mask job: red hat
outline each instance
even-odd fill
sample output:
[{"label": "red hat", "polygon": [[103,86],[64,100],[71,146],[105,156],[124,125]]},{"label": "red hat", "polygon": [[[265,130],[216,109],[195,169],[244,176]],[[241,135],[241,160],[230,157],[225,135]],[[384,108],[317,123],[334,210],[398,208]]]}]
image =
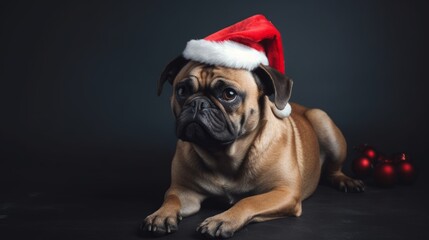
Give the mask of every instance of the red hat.
[{"label": "red hat", "polygon": [[208,64],[219,65],[227,67],[245,69],[251,71],[260,65],[258,64],[268,65],[274,68],[283,74],[285,73],[285,68],[282,42],[280,34],[276,27],[262,15],[255,15],[221,30],[202,39],[189,41],[183,53],[184,58]]}]

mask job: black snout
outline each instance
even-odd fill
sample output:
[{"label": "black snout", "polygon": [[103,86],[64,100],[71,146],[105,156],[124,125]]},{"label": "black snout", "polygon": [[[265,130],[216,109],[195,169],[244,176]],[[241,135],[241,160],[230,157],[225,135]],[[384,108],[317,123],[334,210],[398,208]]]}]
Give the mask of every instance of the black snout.
[{"label": "black snout", "polygon": [[236,133],[232,125],[219,108],[206,96],[197,96],[185,102],[181,112],[176,120],[176,133],[179,138],[185,141],[193,142],[200,145],[226,144],[232,142],[236,137]]},{"label": "black snout", "polygon": [[188,103],[185,105],[185,109],[186,107],[190,107],[193,114],[193,118],[194,120],[196,116],[199,111],[209,108],[211,108],[215,107],[213,103],[206,97],[197,97],[193,99]]}]

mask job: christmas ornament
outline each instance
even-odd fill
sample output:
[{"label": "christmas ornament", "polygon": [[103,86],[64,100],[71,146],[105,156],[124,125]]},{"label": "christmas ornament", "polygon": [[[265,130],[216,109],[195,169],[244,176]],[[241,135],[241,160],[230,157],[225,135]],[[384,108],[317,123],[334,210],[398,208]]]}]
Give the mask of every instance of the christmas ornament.
[{"label": "christmas ornament", "polygon": [[390,187],[397,183],[410,184],[414,182],[416,178],[416,170],[410,159],[409,155],[405,152],[401,152],[390,155],[384,154],[375,150],[375,148],[367,144],[362,144],[354,147],[359,156],[352,161],[352,169],[356,176],[361,177],[366,177],[370,174],[372,176],[376,185],[382,187]]},{"label": "christmas ornament", "polygon": [[372,167],[372,163],[370,159],[365,156],[361,156],[363,157],[359,157],[353,160],[352,167],[352,169],[356,176],[363,177],[363,176],[367,176],[371,173]]},{"label": "christmas ornament", "polygon": [[402,161],[397,165],[396,170],[400,182],[406,184],[410,184],[414,182],[416,174],[415,173],[415,169],[411,163],[406,161]]},{"label": "christmas ornament", "polygon": [[362,156],[365,156],[372,160],[376,159],[378,155],[378,154],[374,147],[370,146],[367,144],[362,144],[356,147],[355,146],[355,150],[359,152]]},{"label": "christmas ornament", "polygon": [[373,175],[375,183],[379,186],[384,187],[390,187],[394,185],[396,181],[396,173],[395,168],[392,164],[388,163],[382,163],[374,168],[374,175]]}]

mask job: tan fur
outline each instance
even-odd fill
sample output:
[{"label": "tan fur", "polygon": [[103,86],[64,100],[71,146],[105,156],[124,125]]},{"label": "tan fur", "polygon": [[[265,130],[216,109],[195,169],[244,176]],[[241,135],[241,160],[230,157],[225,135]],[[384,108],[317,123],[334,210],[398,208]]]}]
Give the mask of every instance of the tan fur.
[{"label": "tan fur", "polygon": [[[362,183],[345,176],[340,169],[346,155],[346,143],[342,134],[325,112],[317,109],[311,109],[292,103],[292,113],[288,118],[280,119],[273,115],[271,108],[273,103],[259,90],[251,73],[245,70],[239,70],[220,67],[209,68],[191,61],[179,72],[172,86],[189,77],[198,83],[199,89],[211,84],[221,78],[230,82],[247,93],[246,99],[236,112],[226,114],[233,123],[237,123],[241,117],[245,116],[246,120],[240,137],[223,151],[210,151],[188,142],[178,141],[175,155],[172,164],[172,181],[164,202],[160,209],[145,219],[147,230],[161,233],[174,231],[179,216],[188,216],[197,212],[200,208],[200,203],[208,196],[226,196],[234,205],[226,211],[205,220],[198,228],[200,232],[212,237],[228,237],[249,222],[258,222],[285,216],[300,216],[302,212],[301,202],[311,195],[317,187],[323,163],[326,167],[325,175],[334,184],[351,188],[356,187],[363,187]],[[181,110],[173,93],[171,104],[173,111],[177,115]],[[221,104],[216,104],[224,111]]]}]

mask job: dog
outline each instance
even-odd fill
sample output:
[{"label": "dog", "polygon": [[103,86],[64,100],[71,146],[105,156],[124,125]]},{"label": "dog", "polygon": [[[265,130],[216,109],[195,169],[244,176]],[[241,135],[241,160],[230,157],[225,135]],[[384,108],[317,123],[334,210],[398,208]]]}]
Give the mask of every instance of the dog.
[{"label": "dog", "polygon": [[[290,78],[271,67],[261,64],[252,71],[207,64],[185,59],[181,55],[168,64],[158,83],[158,96],[165,82],[170,82],[173,87],[171,106],[176,122],[177,145],[171,168],[172,180],[161,207],[145,219],[142,228],[155,234],[160,235],[177,231],[179,220],[198,212],[202,201],[211,196],[225,196],[232,205],[228,210],[206,219],[198,226],[197,231],[209,237],[218,238],[228,238],[248,223],[265,221],[288,216],[300,216],[302,212],[302,202],[314,192],[321,176],[334,187],[346,192],[364,192],[364,182],[346,176],[342,171],[342,165],[346,158],[346,141],[340,130],[326,113],[319,109],[310,109],[295,103],[289,103],[293,82]],[[283,107],[288,104],[292,107],[290,116],[283,118],[276,116],[274,109],[279,106]]]}]

